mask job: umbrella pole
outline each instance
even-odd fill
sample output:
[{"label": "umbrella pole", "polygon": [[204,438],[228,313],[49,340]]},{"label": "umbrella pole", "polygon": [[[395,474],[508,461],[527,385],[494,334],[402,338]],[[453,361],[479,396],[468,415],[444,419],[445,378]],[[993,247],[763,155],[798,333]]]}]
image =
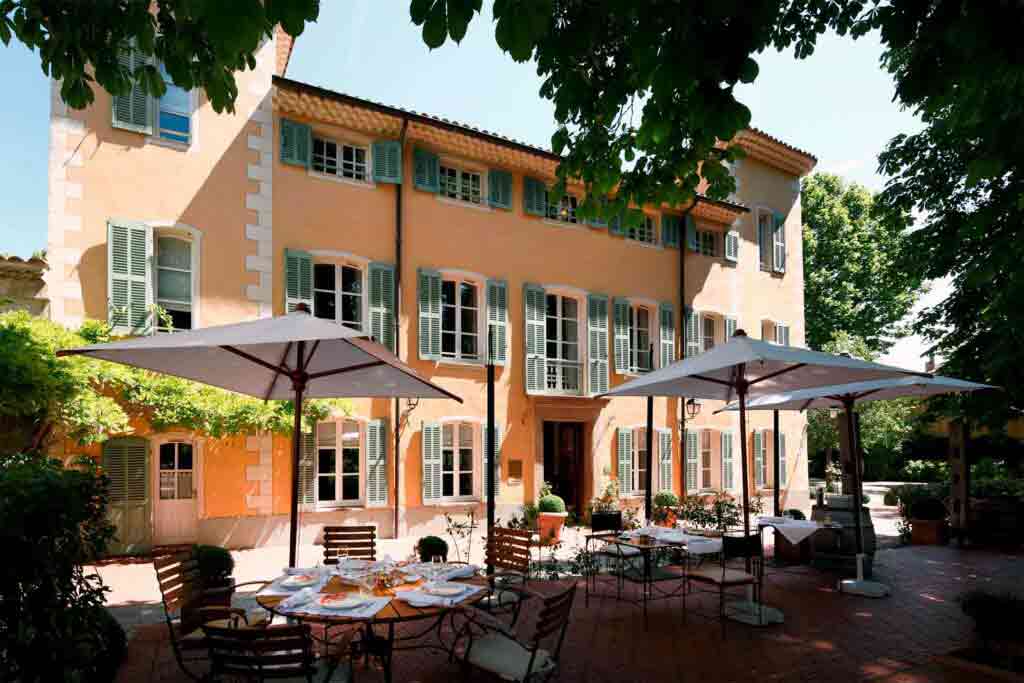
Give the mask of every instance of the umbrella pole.
[{"label": "umbrella pole", "polygon": [[645,483],[645,515],[646,523],[650,524],[652,517],[652,493],[654,477],[652,473],[653,469],[653,396],[648,396],[646,405],[645,458],[645,463],[647,480]]},{"label": "umbrella pole", "polygon": [[780,496],[781,472],[780,445],[781,447],[780,429],[779,410],[773,410],[773,452],[774,470],[773,493],[773,514],[778,517],[782,515]]},{"label": "umbrella pole", "polygon": [[301,454],[303,395],[305,390],[306,378],[303,369],[304,341],[297,341],[296,373],[292,378],[295,396],[294,401],[294,416],[292,446],[292,490],[290,516],[289,543],[289,567],[295,567],[297,558],[299,479],[299,465]]},{"label": "umbrella pole", "polygon": [[[748,483],[747,442],[746,411],[746,404],[747,384],[745,378],[745,364],[740,364],[739,373],[740,378],[737,383],[737,391],[739,402],[740,427],[742,498],[743,511],[744,543],[749,536],[750,532],[749,510],[750,496]],[[749,574],[751,568],[751,558],[747,552],[745,568]]]},{"label": "umbrella pole", "polygon": [[495,421],[495,366],[490,358],[486,367],[487,375],[487,431],[488,437],[485,445],[489,472],[485,472],[484,479],[487,487],[486,496],[487,548],[485,553],[487,558],[486,573],[491,576],[494,572],[493,557],[493,541],[495,521],[495,509],[496,505],[495,496],[497,489],[496,476],[500,471],[496,465],[495,458],[495,445],[498,438]]}]

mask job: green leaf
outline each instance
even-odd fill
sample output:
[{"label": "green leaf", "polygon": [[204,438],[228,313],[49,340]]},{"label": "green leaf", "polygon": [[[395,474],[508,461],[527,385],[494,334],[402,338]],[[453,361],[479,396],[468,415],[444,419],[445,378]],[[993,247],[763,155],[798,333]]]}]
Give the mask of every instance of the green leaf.
[{"label": "green leaf", "polygon": [[740,69],[740,73],[739,77],[741,82],[746,83],[752,83],[756,78],[759,72],[759,67],[755,60],[748,57],[743,63]]},{"label": "green leaf", "polygon": [[441,0],[436,0],[429,12],[423,26],[422,33],[423,39],[427,46],[434,50],[444,44],[447,34],[447,24],[445,3]]}]

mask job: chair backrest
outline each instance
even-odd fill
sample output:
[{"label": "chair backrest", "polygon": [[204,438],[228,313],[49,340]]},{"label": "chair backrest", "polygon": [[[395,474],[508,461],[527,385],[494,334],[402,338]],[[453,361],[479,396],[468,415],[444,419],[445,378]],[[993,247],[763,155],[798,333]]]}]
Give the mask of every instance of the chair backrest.
[{"label": "chair backrest", "polygon": [[499,527],[494,527],[493,532],[493,541],[487,548],[486,561],[498,570],[511,571],[522,573],[525,578],[529,573],[531,557],[530,551],[531,540],[531,531]]},{"label": "chair backrest", "polygon": [[153,562],[165,610],[169,619],[180,614],[182,607],[186,607],[200,595],[202,588],[197,559],[191,551],[184,551],[155,558]]},{"label": "chair backrest", "polygon": [[292,625],[273,625],[263,628],[234,628],[206,625],[202,627],[209,650],[211,672],[215,678],[223,675],[240,676],[259,680],[303,677],[311,681],[316,670],[310,626],[306,624]]},{"label": "chair backrest", "polygon": [[343,556],[376,561],[376,530],[374,526],[324,526],[323,531],[323,540],[324,564],[337,564],[339,556]]},{"label": "chair backrest", "polygon": [[543,606],[537,619],[533,640],[532,649],[538,648],[543,640],[550,636],[557,636],[557,644],[551,651],[554,658],[558,659],[563,640],[567,629],[576,590],[576,585],[574,582],[566,591],[543,599]]},{"label": "chair backrest", "polygon": [[722,539],[723,543],[722,550],[723,560],[729,560],[739,558],[754,558],[761,557],[763,550],[761,535],[757,532],[744,536],[742,532],[738,533],[730,533],[723,535]]}]

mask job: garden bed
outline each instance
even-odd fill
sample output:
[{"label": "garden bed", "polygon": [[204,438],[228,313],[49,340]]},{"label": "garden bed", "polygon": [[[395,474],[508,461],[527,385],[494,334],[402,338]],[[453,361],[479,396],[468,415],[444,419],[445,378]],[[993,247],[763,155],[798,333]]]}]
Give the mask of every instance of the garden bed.
[{"label": "garden bed", "polygon": [[1002,656],[974,647],[969,647],[956,650],[948,654],[935,657],[937,662],[974,674],[980,674],[1003,680],[1024,683],[1024,656],[1019,655],[1010,657]]}]

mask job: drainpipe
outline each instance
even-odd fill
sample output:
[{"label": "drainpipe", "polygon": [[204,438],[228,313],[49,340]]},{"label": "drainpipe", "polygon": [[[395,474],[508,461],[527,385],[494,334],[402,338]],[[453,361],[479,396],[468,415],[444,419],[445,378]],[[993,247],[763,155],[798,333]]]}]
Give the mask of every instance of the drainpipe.
[{"label": "drainpipe", "polygon": [[[679,246],[679,274],[678,293],[680,304],[679,318],[681,352],[678,356],[685,357],[686,351],[685,284],[685,256],[687,248],[686,241],[686,220],[697,204],[697,197],[683,213],[680,227]],[[680,397],[679,402],[680,417],[679,421],[680,431],[680,443],[682,483],[681,493],[685,496],[687,491],[686,473],[685,432],[686,414],[684,397]]]},{"label": "drainpipe", "polygon": [[[396,187],[395,216],[395,252],[396,256],[395,277],[394,351],[396,356],[400,358],[400,317],[401,305],[403,254],[403,222],[402,205],[404,182],[400,182]],[[393,538],[399,537],[400,496],[400,455],[401,419],[400,400],[396,397],[394,401],[394,446],[393,450],[394,470],[394,501]],[[404,158],[404,152],[408,122],[408,118],[403,118],[400,136],[400,148]]]}]

